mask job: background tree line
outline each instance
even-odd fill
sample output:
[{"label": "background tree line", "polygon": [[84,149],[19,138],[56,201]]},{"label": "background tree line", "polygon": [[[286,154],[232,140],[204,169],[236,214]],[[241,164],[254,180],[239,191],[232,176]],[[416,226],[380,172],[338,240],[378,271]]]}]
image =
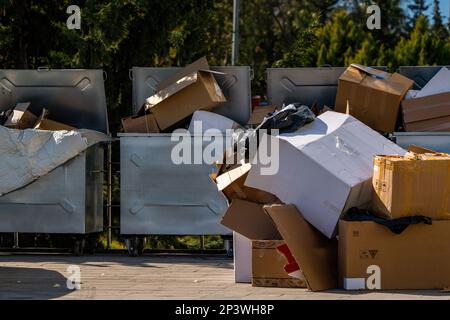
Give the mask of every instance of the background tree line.
[{"label": "background tree line", "polygon": [[[129,68],[133,66],[182,66],[205,54],[213,65],[229,65],[231,57],[232,14],[232,0],[173,0],[169,1],[151,0],[39,0],[0,0],[0,68],[36,68],[43,65],[52,68],[102,68],[108,72],[107,91],[112,130],[118,129],[120,116],[129,114],[131,110],[131,83],[127,77]],[[263,95],[265,91],[264,76],[266,68],[274,66],[298,67],[327,65],[336,66],[345,66],[353,62],[369,65],[384,65],[393,70],[400,65],[421,65],[448,64],[450,60],[449,24],[443,19],[439,10],[438,0],[434,0],[434,15],[429,19],[425,14],[430,2],[423,0],[382,0],[374,1],[381,7],[381,30],[368,30],[366,26],[367,15],[365,7],[373,2],[369,0],[254,0],[241,2],[241,29],[239,65],[251,65],[255,73],[254,92]],[[78,4],[83,12],[81,30],[68,30],[66,26],[66,8],[71,4]]]},{"label": "background tree line", "polygon": [[[182,66],[205,55],[212,65],[229,65],[231,58],[232,16],[233,0],[111,0],[0,0],[0,68],[35,69],[41,66],[53,68],[99,68],[107,71],[106,89],[111,131],[116,133],[120,128],[120,118],[131,113],[132,82],[128,79],[128,70],[134,66],[149,67]],[[392,71],[401,65],[444,65],[450,62],[450,24],[442,18],[438,1],[414,0],[245,0],[241,2],[240,35],[240,53],[238,64],[251,66],[254,71],[253,94],[265,95],[265,70],[270,67],[313,67],[322,65],[345,66],[351,63],[386,66]],[[366,26],[367,17],[366,6],[376,2],[381,8],[381,30],[368,30]],[[71,3],[81,7],[81,30],[69,30],[66,26],[67,14],[66,9]],[[171,237],[160,241],[175,247],[183,241]],[[431,4],[432,16],[425,15]],[[114,196],[118,199],[118,188]]]}]

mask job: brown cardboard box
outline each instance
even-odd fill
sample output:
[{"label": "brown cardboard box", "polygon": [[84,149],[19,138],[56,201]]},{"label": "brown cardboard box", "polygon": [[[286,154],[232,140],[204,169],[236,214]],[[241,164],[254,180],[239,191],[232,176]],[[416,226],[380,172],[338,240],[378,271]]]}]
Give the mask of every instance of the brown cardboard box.
[{"label": "brown cardboard box", "polygon": [[413,81],[397,73],[392,74],[359,65],[352,64],[339,79],[338,89],[335,106],[335,111],[352,115],[370,127],[381,132],[389,133],[394,131],[399,111],[399,107],[402,100],[408,91],[413,85]]},{"label": "brown cardboard box", "polygon": [[262,204],[268,204],[281,203],[277,197],[270,193],[250,187],[245,186],[245,181],[249,171],[251,168],[251,164],[246,163],[221,174],[215,178],[219,191],[222,191],[229,200],[240,199]]},{"label": "brown cardboard box", "polygon": [[402,101],[402,108],[404,125],[406,131],[412,131],[416,132],[425,131],[450,131],[450,93],[442,93],[440,94],[410,99]]},{"label": "brown cardboard box", "polygon": [[147,98],[144,106],[138,114],[142,115],[147,111],[153,113],[160,129],[164,130],[168,128],[193,114],[196,110],[209,110],[221,103],[226,102],[226,99],[215,79],[213,74],[218,72],[207,70],[196,70],[164,88],[151,97]]},{"label": "brown cardboard box", "polygon": [[303,273],[306,282],[309,289],[313,291],[320,291],[329,289],[333,289],[337,287],[337,243],[336,239],[330,240],[306,221],[294,205],[267,205],[263,207],[258,204],[238,199],[235,199],[222,219],[221,223],[236,232],[252,240],[284,240]]},{"label": "brown cardboard box", "polygon": [[337,243],[336,239],[330,240],[306,221],[294,205],[274,205],[264,207],[265,210],[272,219],[276,226],[300,267],[306,280],[308,288],[313,291],[320,291],[337,288]]},{"label": "brown cardboard box", "polygon": [[199,70],[210,70],[210,67],[206,58],[207,57],[203,57],[186,66],[180,70],[170,77],[167,78],[158,83],[156,87],[156,91],[160,91],[166,88],[181,79]]},{"label": "brown cardboard box", "polygon": [[[421,215],[436,219],[450,219],[450,155],[438,153],[413,153],[409,152],[405,157],[397,156],[376,156],[374,160],[374,173],[372,182],[374,193],[372,199],[372,211],[376,214],[388,218],[394,219],[408,216]],[[420,150],[414,148],[416,152]]]},{"label": "brown cardboard box", "polygon": [[54,131],[58,131],[62,130],[71,131],[75,129],[75,128],[70,126],[47,118],[48,112],[46,109],[43,109],[42,113],[39,118],[34,127],[34,129],[45,130]]},{"label": "brown cardboard box", "polygon": [[258,106],[256,107],[255,107],[247,124],[250,125],[257,125],[261,124],[268,115],[276,110],[276,106]]},{"label": "brown cardboard box", "polygon": [[222,216],[221,224],[238,233],[252,240],[282,240],[281,236],[272,221],[263,208],[263,206],[259,204],[239,199],[235,199],[230,206],[223,217]]},{"label": "brown cardboard box", "polygon": [[294,288],[306,288],[306,284],[305,280],[292,277],[286,272],[285,267],[287,260],[277,249],[278,247],[282,246],[286,243],[281,240],[254,240],[252,243],[252,285],[255,287],[271,287]]},{"label": "brown cardboard box", "polygon": [[159,133],[160,131],[155,118],[153,114],[148,114],[141,116],[133,116],[121,119],[124,132],[129,133]]},{"label": "brown cardboard box", "polygon": [[28,110],[30,103],[18,103],[14,109],[10,113],[4,125],[6,127],[14,129],[22,129],[33,128],[37,120],[36,116]]},{"label": "brown cardboard box", "polygon": [[434,221],[432,225],[419,224],[409,226],[404,232],[399,235],[392,233],[388,228],[371,221],[353,222],[341,220],[339,226],[339,272],[340,286],[348,290],[366,290],[368,279],[371,285],[378,283],[371,281],[370,276],[377,276],[368,267],[379,268],[380,289],[385,290],[410,289],[441,289],[450,287],[450,220]]}]

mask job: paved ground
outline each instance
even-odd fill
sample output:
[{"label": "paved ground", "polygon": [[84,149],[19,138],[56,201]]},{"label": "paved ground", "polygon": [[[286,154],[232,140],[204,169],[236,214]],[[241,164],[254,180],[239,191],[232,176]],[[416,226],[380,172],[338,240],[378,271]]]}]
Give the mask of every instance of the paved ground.
[{"label": "paved ground", "polygon": [[[234,284],[232,260],[220,257],[188,256],[148,256],[134,258],[118,255],[101,255],[89,257],[76,257],[65,255],[18,255],[0,254],[0,299],[329,299],[450,299],[450,294],[437,291],[429,291],[374,293],[352,293],[341,291],[314,293],[301,289],[254,288],[249,284]],[[66,269],[71,265],[79,266],[81,273],[81,289],[73,291],[67,289],[67,279],[70,275]]]}]

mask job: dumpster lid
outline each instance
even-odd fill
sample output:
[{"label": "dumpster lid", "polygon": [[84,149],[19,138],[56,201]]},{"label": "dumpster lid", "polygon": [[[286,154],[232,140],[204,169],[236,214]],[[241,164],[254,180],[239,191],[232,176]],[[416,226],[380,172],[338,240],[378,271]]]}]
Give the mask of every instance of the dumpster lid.
[{"label": "dumpster lid", "polygon": [[22,102],[31,102],[30,111],[38,115],[42,112],[42,108],[46,108],[50,114],[50,118],[77,128],[89,129],[108,133],[108,122],[104,82],[104,74],[102,70],[84,70],[80,69],[60,70],[13,70],[1,69],[0,74],[0,111],[4,111]]}]

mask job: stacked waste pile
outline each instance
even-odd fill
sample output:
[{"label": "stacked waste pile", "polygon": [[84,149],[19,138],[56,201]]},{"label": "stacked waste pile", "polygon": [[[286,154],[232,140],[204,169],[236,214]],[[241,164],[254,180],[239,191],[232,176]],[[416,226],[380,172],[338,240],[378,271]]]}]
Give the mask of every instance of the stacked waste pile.
[{"label": "stacked waste pile", "polygon": [[[415,82],[397,73],[392,74],[359,65],[351,65],[340,78],[335,106],[318,108],[297,103],[286,106],[255,105],[246,129],[242,128],[232,120],[214,113],[215,107],[227,101],[205,59],[201,59],[158,85],[155,95],[148,98],[138,113],[122,120],[124,132],[141,133],[173,132],[176,128],[185,128],[194,133],[193,123],[201,121],[204,133],[207,129],[227,130],[239,129],[211,175],[212,180],[229,201],[229,206],[220,223],[234,231],[235,274],[237,282],[251,282],[254,286],[303,287],[316,291],[338,288],[353,290],[376,289],[440,289],[450,287],[450,203],[450,155],[437,153],[415,146],[406,151],[387,139],[386,135],[402,128],[416,130],[418,125],[425,130],[446,129],[448,102],[445,98],[450,89],[441,84],[449,71],[444,67],[420,92],[410,91]],[[256,140],[256,155],[250,152]]]},{"label": "stacked waste pile", "polygon": [[[276,170],[265,171],[267,164],[250,161],[221,172],[215,179],[219,189],[228,197],[230,205],[221,222],[235,232],[235,273],[237,282],[252,282],[253,286],[306,287],[314,291],[341,288],[349,290],[384,289],[441,289],[450,287],[450,273],[446,271],[450,265],[450,155],[414,146],[407,152],[383,136],[397,129],[401,105],[405,114],[408,107],[405,98],[413,85],[412,81],[398,74],[392,74],[353,64],[341,77],[334,109],[340,112],[326,111],[316,117],[310,117],[302,105],[294,104],[282,111],[271,110],[252,134],[263,128],[268,128],[268,139],[276,149],[273,160],[276,164]],[[260,143],[258,152],[267,152],[267,148]],[[432,110],[425,109],[424,113],[433,114]],[[269,130],[280,129],[276,134]],[[291,108],[291,112],[282,114]]]}]

